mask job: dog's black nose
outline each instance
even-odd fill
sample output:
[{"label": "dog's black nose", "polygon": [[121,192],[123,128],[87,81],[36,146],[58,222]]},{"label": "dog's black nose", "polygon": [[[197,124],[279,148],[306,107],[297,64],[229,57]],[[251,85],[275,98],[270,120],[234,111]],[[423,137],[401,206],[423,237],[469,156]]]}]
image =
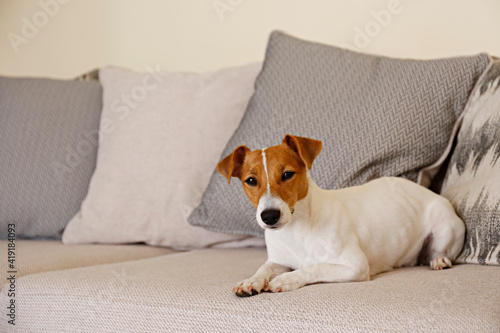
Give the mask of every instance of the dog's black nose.
[{"label": "dog's black nose", "polygon": [[264,210],[261,214],[261,218],[263,222],[267,225],[272,225],[276,224],[279,220],[281,215],[280,211],[277,209],[271,209],[267,210]]}]

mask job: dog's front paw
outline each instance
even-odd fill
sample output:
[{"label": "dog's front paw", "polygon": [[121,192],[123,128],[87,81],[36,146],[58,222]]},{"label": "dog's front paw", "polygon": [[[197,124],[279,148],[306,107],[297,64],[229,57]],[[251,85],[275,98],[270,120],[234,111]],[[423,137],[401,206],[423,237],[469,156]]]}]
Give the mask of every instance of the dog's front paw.
[{"label": "dog's front paw", "polygon": [[233,291],[237,296],[242,297],[254,296],[261,292],[268,284],[268,280],[264,278],[256,278],[252,277],[242,281],[238,283],[236,287],[233,288]]},{"label": "dog's front paw", "polygon": [[304,286],[305,284],[298,274],[295,272],[289,272],[280,275],[271,280],[267,287],[266,286],[265,291],[275,292],[274,293],[294,290],[298,289]]}]

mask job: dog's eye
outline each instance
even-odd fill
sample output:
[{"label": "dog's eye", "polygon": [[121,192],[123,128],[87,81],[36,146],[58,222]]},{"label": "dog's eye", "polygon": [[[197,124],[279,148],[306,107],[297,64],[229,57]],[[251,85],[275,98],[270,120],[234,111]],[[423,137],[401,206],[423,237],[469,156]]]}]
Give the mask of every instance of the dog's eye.
[{"label": "dog's eye", "polygon": [[247,179],[246,178],[245,183],[251,186],[256,186],[257,184],[257,180],[253,177],[251,177]]},{"label": "dog's eye", "polygon": [[291,178],[292,178],[295,173],[296,172],[289,171],[287,171],[283,173],[282,177],[282,181],[285,181]]}]

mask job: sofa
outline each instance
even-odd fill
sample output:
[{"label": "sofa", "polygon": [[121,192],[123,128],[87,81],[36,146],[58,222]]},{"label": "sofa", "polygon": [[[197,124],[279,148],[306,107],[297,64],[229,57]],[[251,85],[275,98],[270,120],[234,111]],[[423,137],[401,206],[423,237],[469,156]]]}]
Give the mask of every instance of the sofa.
[{"label": "sofa", "polygon": [[[271,33],[264,62],[198,74],[160,71],[152,65],[140,73],[117,67],[105,67],[70,81],[0,77],[0,133],[6,133],[0,144],[0,173],[4,175],[0,200],[1,241],[3,251],[0,332],[500,332],[500,196],[499,192],[500,92],[500,61],[487,54],[432,60],[395,59],[359,53],[298,39],[280,31]],[[254,211],[236,179],[230,183],[214,169],[218,161],[242,143],[256,149],[275,144],[284,132],[323,140],[324,148],[310,174],[321,187],[334,189],[362,184],[378,177],[397,176],[410,179],[448,198],[467,227],[463,250],[451,269],[432,271],[428,266],[402,267],[373,276],[366,282],[313,284],[290,292],[261,294],[240,299],[231,292],[236,283],[252,275],[267,259],[263,233],[254,220]]]},{"label": "sofa", "polygon": [[[266,259],[266,250],[261,248],[229,249],[209,249],[184,252],[178,252],[139,245],[88,245],[66,246],[56,241],[18,241],[19,262],[30,262],[25,266],[19,266],[19,272],[27,272],[16,280],[16,328],[2,320],[2,330],[7,332],[265,332],[321,331],[325,332],[496,332],[499,326],[498,303],[499,272],[497,267],[470,265],[460,265],[442,272],[435,272],[426,267],[403,268],[379,275],[364,283],[322,284],[308,286],[293,292],[274,294],[266,293],[256,297],[238,298],[230,291],[235,283],[252,275]],[[6,309],[8,286],[4,286],[2,294],[2,308]]]}]

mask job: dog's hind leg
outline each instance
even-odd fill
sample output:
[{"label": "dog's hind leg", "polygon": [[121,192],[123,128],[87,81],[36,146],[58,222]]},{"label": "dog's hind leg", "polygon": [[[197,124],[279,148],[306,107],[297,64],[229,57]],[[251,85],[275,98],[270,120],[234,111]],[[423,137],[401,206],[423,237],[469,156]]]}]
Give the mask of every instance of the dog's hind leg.
[{"label": "dog's hind leg", "polygon": [[430,267],[434,270],[441,270],[445,268],[452,267],[452,261],[456,259],[463,247],[464,240],[465,226],[463,222],[456,214],[450,202],[444,199],[434,203],[429,209],[427,217],[431,227],[432,239],[432,243],[430,247]]}]

